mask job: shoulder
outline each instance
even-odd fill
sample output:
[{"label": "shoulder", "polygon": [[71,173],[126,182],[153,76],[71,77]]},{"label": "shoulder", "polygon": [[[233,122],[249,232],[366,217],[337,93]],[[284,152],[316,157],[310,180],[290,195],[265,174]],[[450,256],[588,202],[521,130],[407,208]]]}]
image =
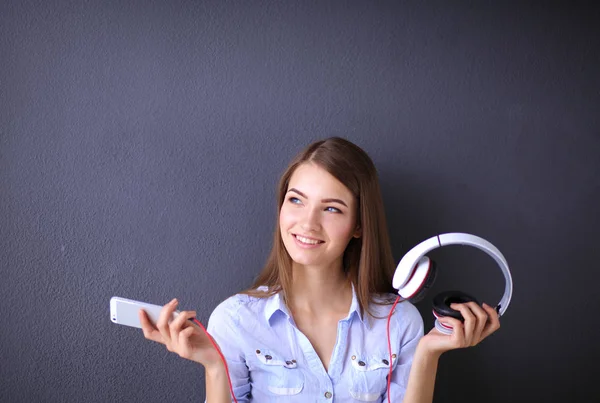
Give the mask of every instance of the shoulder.
[{"label": "shoulder", "polygon": [[269,298],[261,298],[252,296],[245,294],[236,294],[229,297],[217,305],[211,315],[209,322],[218,322],[227,321],[234,325],[238,325],[241,317],[254,317],[262,313]]}]

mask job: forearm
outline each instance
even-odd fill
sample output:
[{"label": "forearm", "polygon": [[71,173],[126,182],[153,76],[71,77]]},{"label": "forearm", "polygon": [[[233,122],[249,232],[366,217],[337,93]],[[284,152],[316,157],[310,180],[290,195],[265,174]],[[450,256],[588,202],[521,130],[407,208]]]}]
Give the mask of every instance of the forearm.
[{"label": "forearm", "polygon": [[212,368],[205,368],[206,390],[206,403],[231,403],[232,401],[227,374],[224,365],[219,365]]},{"label": "forearm", "polygon": [[426,350],[419,344],[415,353],[411,367],[407,389],[405,394],[404,403],[431,403],[433,400],[433,395],[438,364],[440,355],[436,353],[432,353]]}]

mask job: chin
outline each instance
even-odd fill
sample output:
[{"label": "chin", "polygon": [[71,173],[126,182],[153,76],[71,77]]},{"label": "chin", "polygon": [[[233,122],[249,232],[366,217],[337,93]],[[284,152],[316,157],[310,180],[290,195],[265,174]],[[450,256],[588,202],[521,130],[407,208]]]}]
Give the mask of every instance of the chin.
[{"label": "chin", "polygon": [[290,256],[293,263],[304,266],[314,265],[316,263],[315,259],[308,258],[305,256],[300,256],[297,254],[291,254]]}]

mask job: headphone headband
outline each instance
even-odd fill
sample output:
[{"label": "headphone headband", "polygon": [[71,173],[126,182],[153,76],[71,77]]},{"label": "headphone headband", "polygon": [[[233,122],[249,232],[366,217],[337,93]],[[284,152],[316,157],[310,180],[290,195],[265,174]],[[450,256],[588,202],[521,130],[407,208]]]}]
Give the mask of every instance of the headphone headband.
[{"label": "headphone headband", "polygon": [[403,287],[409,282],[414,267],[425,254],[434,249],[448,245],[465,245],[472,246],[484,251],[494,259],[502,271],[505,279],[505,290],[502,298],[496,308],[500,316],[504,314],[511,300],[513,287],[511,274],[506,260],[502,254],[493,244],[482,238],[474,235],[463,233],[447,233],[432,237],[422,242],[407,252],[398,264],[393,279],[393,287],[398,290]]}]

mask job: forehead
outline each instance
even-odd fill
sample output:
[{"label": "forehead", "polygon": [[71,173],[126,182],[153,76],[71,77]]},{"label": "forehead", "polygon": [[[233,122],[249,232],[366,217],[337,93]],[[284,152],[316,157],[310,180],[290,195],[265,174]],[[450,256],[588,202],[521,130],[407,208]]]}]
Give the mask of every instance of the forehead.
[{"label": "forehead", "polygon": [[303,163],[293,173],[289,181],[288,190],[293,187],[310,197],[321,198],[342,198],[347,201],[351,202],[354,198],[350,190],[330,173],[316,164],[312,163]]}]

